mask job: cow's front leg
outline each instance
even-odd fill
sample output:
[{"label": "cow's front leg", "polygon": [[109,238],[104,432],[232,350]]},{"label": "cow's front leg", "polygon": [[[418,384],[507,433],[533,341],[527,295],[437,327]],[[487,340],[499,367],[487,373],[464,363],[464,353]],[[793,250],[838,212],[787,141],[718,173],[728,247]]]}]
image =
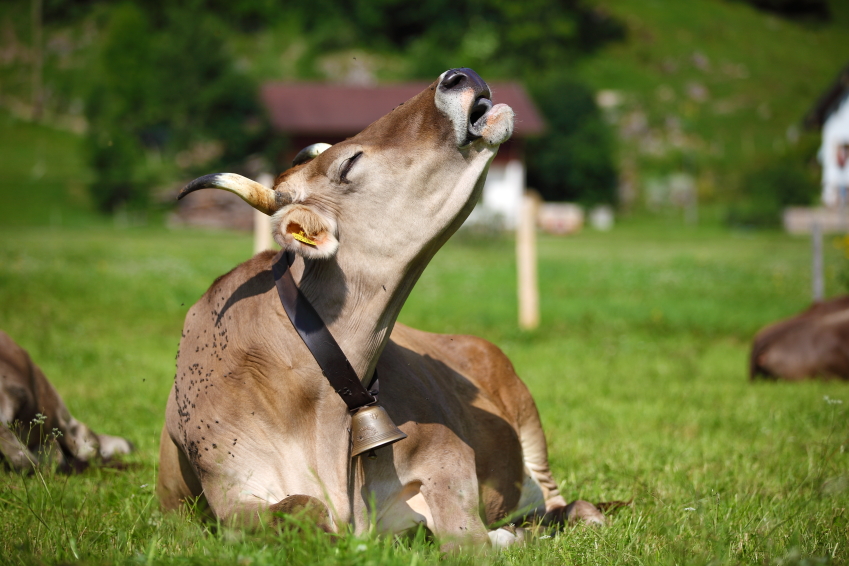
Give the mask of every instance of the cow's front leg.
[{"label": "cow's front leg", "polygon": [[255,528],[265,526],[275,527],[279,525],[284,526],[288,523],[283,516],[290,516],[305,523],[313,524],[319,529],[327,533],[335,533],[331,516],[326,505],[315,497],[301,494],[289,496],[273,504],[251,497],[244,497],[245,493],[237,494],[230,491],[230,501],[223,501],[213,496],[210,504],[215,511],[216,516],[226,525],[236,528]]},{"label": "cow's front leg", "polygon": [[283,519],[280,515],[289,515],[307,521],[326,533],[332,533],[332,523],[329,511],[323,503],[314,497],[306,495],[292,495],[268,507],[268,511],[272,513],[271,524],[273,525],[281,523]]},{"label": "cow's front leg", "polygon": [[459,475],[455,476],[436,477],[422,483],[421,491],[433,521],[427,526],[441,542],[441,550],[450,551],[464,547],[485,548],[491,543],[487,530],[478,512],[479,500],[477,482],[466,479]]}]

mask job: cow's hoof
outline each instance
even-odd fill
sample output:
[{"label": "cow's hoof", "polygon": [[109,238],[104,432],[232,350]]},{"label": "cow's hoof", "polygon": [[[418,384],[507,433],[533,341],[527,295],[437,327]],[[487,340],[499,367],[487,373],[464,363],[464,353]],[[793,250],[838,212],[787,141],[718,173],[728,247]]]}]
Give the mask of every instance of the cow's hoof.
[{"label": "cow's hoof", "polygon": [[510,546],[524,542],[525,538],[525,533],[524,529],[507,526],[488,532],[489,539],[491,544],[494,549],[499,550],[506,548]]},{"label": "cow's hoof", "polygon": [[117,455],[131,453],[134,449],[134,445],[129,441],[120,437],[108,435],[97,435],[99,443],[99,454],[105,461]]},{"label": "cow's hoof", "polygon": [[[276,515],[290,515],[314,524],[323,531],[328,533],[332,533],[330,516],[326,506],[319,500],[311,496],[305,495],[292,495],[270,506],[269,510]],[[270,524],[275,525],[283,523],[282,517],[275,517]]]},{"label": "cow's hoof", "polygon": [[570,526],[578,524],[583,524],[593,526],[599,525],[602,526],[606,524],[606,519],[599,509],[593,504],[583,500],[576,500],[569,504],[564,509],[564,514],[567,521]]}]

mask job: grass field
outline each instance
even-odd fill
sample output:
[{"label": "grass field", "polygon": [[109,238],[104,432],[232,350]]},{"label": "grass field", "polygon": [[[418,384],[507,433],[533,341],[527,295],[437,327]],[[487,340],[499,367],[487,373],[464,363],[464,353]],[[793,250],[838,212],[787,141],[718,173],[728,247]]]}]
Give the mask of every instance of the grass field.
[{"label": "grass field", "polygon": [[[805,306],[808,296],[809,242],[774,233],[742,233],[634,220],[608,233],[586,233],[567,239],[543,238],[539,245],[544,324],[530,334],[516,331],[512,240],[454,239],[434,260],[413,293],[399,320],[432,331],[475,333],[494,341],[510,355],[538,402],[550,444],[552,466],[566,496],[594,500],[635,499],[603,530],[572,529],[497,555],[465,555],[442,558],[430,543],[374,537],[345,537],[334,543],[316,535],[244,534],[209,528],[194,518],[160,514],[154,494],[158,437],[184,313],[215,278],[249,255],[251,243],[247,235],[147,228],[0,228],[0,326],[27,348],[62,394],[74,414],[99,431],[127,436],[139,447],[127,470],[92,469],[70,478],[48,472],[31,477],[0,472],[0,561],[8,563],[291,563],[295,564],[556,563],[578,564],[839,563],[849,562],[849,482],[846,385],[841,383],[749,383],[745,374],[749,338],[761,325]],[[830,246],[828,284],[834,293],[841,252]]]}]

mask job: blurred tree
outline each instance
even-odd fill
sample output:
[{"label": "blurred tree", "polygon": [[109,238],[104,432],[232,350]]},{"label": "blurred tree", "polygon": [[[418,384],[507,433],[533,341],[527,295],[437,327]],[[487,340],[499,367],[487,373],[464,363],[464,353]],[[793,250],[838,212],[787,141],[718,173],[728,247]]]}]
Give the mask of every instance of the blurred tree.
[{"label": "blurred tree", "polygon": [[601,9],[589,6],[582,0],[528,0],[521,2],[506,0],[431,0],[413,3],[402,0],[353,0],[349,2],[334,0],[299,0],[299,10],[307,28],[316,31],[327,48],[342,47],[341,42],[356,43],[375,49],[400,50],[420,55],[411,59],[413,73],[420,76],[431,76],[451,66],[448,60],[459,55],[485,63],[487,73],[533,75],[537,70],[557,67],[612,40],[624,37],[624,26]]},{"label": "blurred tree", "polygon": [[175,163],[188,170],[232,162],[260,150],[262,140],[269,141],[267,121],[262,118],[256,95],[256,85],[235,71],[230,36],[283,27],[303,38],[294,68],[304,78],[320,77],[320,58],[332,51],[364,49],[405,61],[398,77],[430,78],[450,67],[471,66],[490,79],[507,77],[529,84],[551,126],[548,136],[536,144],[529,164],[531,180],[547,198],[612,202],[615,186],[611,138],[587,88],[568,80],[559,88],[535,87],[541,77],[565,75],[574,60],[608,42],[624,37],[625,26],[588,0],[425,0],[415,3],[398,0],[290,0],[283,5],[275,0],[187,0],[178,4],[167,0],[126,0],[118,5],[95,0],[44,0],[46,21],[69,22],[93,15],[104,31],[98,40],[99,64],[91,76],[86,112],[90,127],[89,148],[98,175],[92,189],[100,206],[108,210],[123,202],[143,202],[149,188],[177,175]]},{"label": "blurred tree", "polygon": [[826,21],[830,19],[831,15],[831,9],[828,0],[739,0],[754,6],[759,9],[771,12],[787,18],[805,18],[815,20]]},{"label": "blurred tree", "polygon": [[727,220],[730,225],[753,227],[774,227],[780,225],[783,208],[794,205],[805,206],[813,204],[819,196],[821,189],[818,181],[819,168],[815,158],[820,139],[814,134],[805,137],[796,145],[787,150],[756,166],[744,174],[741,184],[741,193],[729,209]]},{"label": "blurred tree", "polygon": [[142,204],[153,186],[180,173],[175,167],[191,172],[217,164],[234,164],[252,153],[269,150],[267,120],[263,119],[254,83],[237,72],[226,48],[226,30],[217,19],[178,5],[166,7],[152,16],[135,4],[125,3],[112,7],[100,50],[99,67],[92,76],[86,108],[89,125],[88,146],[96,177],[91,191],[101,209],[110,210],[123,203]]},{"label": "blurred tree", "polygon": [[613,136],[595,104],[593,94],[587,87],[566,78],[571,62],[609,42],[625,37],[625,25],[582,0],[528,0],[521,2],[506,0],[430,0],[412,3],[401,0],[300,0],[297,4],[306,29],[313,33],[317,50],[331,50],[360,45],[376,50],[405,53],[411,76],[430,78],[458,64],[474,68],[489,78],[500,77],[523,80],[530,88],[550,127],[545,137],[530,144],[528,155],[528,180],[548,200],[578,200],[588,204],[615,202],[617,176],[612,152]]},{"label": "blurred tree", "polygon": [[561,74],[554,74],[545,80],[537,82],[532,90],[535,99],[548,123],[547,133],[542,137],[528,143],[527,151],[528,185],[538,190],[546,201],[577,201],[587,205],[615,202],[617,178],[613,152],[613,137],[609,127],[604,121],[590,89]]}]

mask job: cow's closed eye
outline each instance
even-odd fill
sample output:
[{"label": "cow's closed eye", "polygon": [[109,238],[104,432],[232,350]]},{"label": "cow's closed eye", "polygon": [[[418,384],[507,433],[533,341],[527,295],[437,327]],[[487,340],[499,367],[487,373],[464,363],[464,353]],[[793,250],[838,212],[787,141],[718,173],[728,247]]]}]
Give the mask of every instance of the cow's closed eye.
[{"label": "cow's closed eye", "polygon": [[348,183],[350,182],[347,178],[348,173],[350,172],[354,165],[357,160],[363,155],[362,150],[351,157],[342,162],[340,166],[339,173],[339,179],[341,183]]}]

